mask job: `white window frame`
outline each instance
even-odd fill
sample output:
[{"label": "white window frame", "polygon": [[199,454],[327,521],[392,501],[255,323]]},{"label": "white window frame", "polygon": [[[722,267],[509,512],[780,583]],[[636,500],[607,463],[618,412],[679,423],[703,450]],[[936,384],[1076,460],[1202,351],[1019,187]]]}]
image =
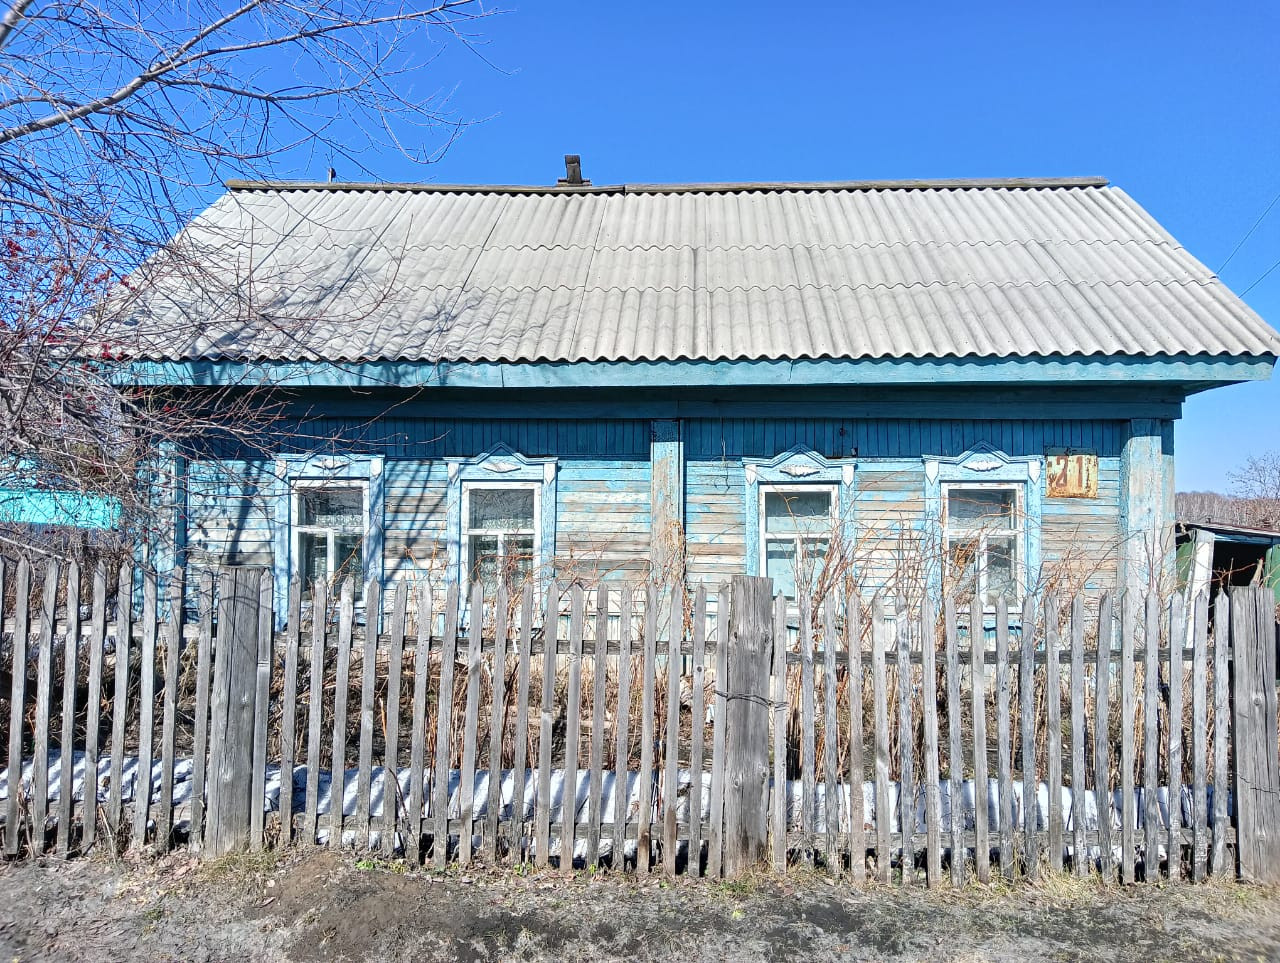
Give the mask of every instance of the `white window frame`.
[{"label": "white window frame", "polygon": [[[336,567],[335,534],[344,534],[328,526],[302,525],[302,497],[306,492],[345,489],[358,489],[361,493],[361,517],[364,521],[359,532],[361,540],[361,565],[356,579],[355,594],[357,599],[363,600],[365,574],[369,564],[370,534],[368,521],[370,514],[370,494],[368,480],[359,478],[294,478],[290,484],[290,518],[292,574],[302,575],[302,535],[328,532],[326,580],[333,582]],[[309,594],[310,586],[304,584],[302,588],[304,596]]]},{"label": "white window frame", "polygon": [[[1012,539],[1014,550],[1012,565],[1015,582],[1015,597],[1006,600],[1010,609],[1020,606],[1026,593],[1026,538],[1027,530],[1025,496],[1026,484],[1018,482],[949,481],[941,483],[941,501],[944,569],[949,570],[951,563],[951,539],[970,538],[976,534],[978,539],[977,578],[976,597],[982,601],[984,612],[995,612],[995,604],[987,601],[988,575],[988,554],[987,541],[989,534]],[[996,529],[951,526],[949,516],[950,496],[954,491],[1011,491],[1014,501],[1013,527]]]},{"label": "white window frame", "polygon": [[[461,544],[460,558],[462,567],[461,574],[463,584],[470,586],[475,569],[474,560],[471,555],[471,539],[473,535],[495,535],[499,537],[500,555],[507,536],[528,534],[532,536],[532,550],[531,571],[538,573],[544,560],[541,557],[541,504],[543,483],[528,481],[502,481],[472,480],[462,482],[461,489],[460,536]],[[527,490],[533,493],[532,527],[528,531],[508,532],[485,529],[472,529],[469,523],[471,493],[476,490]]]},{"label": "white window frame", "polygon": [[[796,548],[796,562],[798,566],[804,556],[802,542],[820,539],[825,540],[830,551],[830,543],[840,524],[840,484],[833,482],[768,483],[762,482],[757,484],[758,496],[758,525],[759,541],[758,564],[759,576],[768,576],[768,547],[771,542],[794,541]],[[766,499],[769,494],[811,494],[820,490],[828,495],[830,528],[821,536],[807,535],[796,532],[785,535],[771,534],[767,531]],[[800,572],[792,572],[792,581],[799,591]]]}]

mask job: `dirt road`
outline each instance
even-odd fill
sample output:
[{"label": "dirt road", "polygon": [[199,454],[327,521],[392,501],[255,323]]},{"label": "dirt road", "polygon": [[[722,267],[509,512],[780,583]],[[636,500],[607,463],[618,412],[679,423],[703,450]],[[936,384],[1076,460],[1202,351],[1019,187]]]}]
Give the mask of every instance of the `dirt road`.
[{"label": "dirt road", "polygon": [[882,887],[856,888],[820,877],[727,883],[614,880],[606,876],[566,878],[511,870],[475,873],[407,871],[402,865],[322,852],[282,859],[271,856],[238,857],[208,867],[184,857],[122,864],[91,860],[20,863],[0,867],[0,959],[96,961],[405,960],[858,960],[1001,961],[1066,960],[1119,961],[1280,959],[1280,892],[1223,883],[1171,889],[1128,889],[1063,880],[1005,891],[977,888],[937,893]]}]

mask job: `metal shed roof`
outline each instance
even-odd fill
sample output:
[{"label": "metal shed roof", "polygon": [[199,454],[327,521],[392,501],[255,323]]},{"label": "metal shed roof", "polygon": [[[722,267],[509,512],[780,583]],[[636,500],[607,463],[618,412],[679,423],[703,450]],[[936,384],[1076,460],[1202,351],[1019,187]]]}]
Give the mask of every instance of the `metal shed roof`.
[{"label": "metal shed roof", "polygon": [[124,354],[157,360],[538,362],[786,359],[1025,358],[1066,355],[1144,357],[1178,355],[1272,356],[1280,353],[1280,337],[1121,190],[1096,179],[729,185],[633,185],[553,188],[368,184],[235,183],[175,241],[175,258],[154,260],[141,274],[128,325],[112,337]]}]

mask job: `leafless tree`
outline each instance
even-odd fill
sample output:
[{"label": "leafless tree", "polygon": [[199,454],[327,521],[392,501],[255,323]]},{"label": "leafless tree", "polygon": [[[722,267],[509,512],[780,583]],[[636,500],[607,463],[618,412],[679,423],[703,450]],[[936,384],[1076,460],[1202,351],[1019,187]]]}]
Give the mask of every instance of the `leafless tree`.
[{"label": "leafless tree", "polygon": [[415,162],[430,163],[464,126],[440,92],[421,93],[436,57],[449,45],[476,49],[478,22],[492,14],[480,0],[442,0],[419,7],[399,0],[255,0],[140,3],[123,0],[11,0],[0,8],[0,435],[0,470],[18,465],[51,477],[33,482],[115,494],[137,503],[139,465],[164,442],[204,431],[250,431],[266,414],[258,403],[237,409],[226,399],[195,409],[160,393],[116,388],[111,370],[121,351],[114,324],[129,312],[140,286],[158,283],[157,270],[180,276],[189,290],[243,293],[198,251],[183,250],[181,229],[227,178],[268,179],[286,171],[340,168],[348,179],[369,176],[370,152],[392,150]]}]

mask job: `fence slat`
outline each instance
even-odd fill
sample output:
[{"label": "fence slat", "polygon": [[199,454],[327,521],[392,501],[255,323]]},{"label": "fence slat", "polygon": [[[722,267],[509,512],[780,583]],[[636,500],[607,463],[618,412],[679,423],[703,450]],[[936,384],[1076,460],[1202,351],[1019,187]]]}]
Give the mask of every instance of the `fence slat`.
[{"label": "fence slat", "polygon": [[986,699],[985,640],[982,603],[975,597],[970,606],[969,620],[972,722],[974,766],[975,828],[975,875],[983,885],[990,883],[988,744],[986,722]]},{"label": "fence slat", "polygon": [[[1088,866],[1086,846],[1086,723],[1084,651],[1084,606],[1082,597],[1078,595],[1072,599],[1070,607],[1070,624],[1071,754],[1072,777],[1071,790],[1072,869],[1075,876],[1082,877],[1086,874]],[[1100,631],[1097,644],[1102,645],[1103,636]]]},{"label": "fence slat", "polygon": [[[773,703],[772,719],[773,761],[772,785],[770,803],[772,861],[775,873],[785,873],[787,862],[788,809],[789,803],[786,775],[787,713],[787,603],[785,597],[779,596],[773,600],[773,621],[774,644],[771,654],[771,696]],[[732,643],[726,636],[726,648]],[[726,840],[726,847],[732,845],[732,841]],[[726,755],[726,767],[730,764]]]},{"label": "fence slat", "polygon": [[799,649],[801,661],[800,678],[801,711],[800,728],[802,793],[799,820],[803,842],[800,852],[812,863],[814,851],[814,835],[816,828],[816,748],[814,640],[809,596],[807,592],[798,592],[798,621]]},{"label": "fence slat", "polygon": [[157,579],[155,571],[148,564],[143,571],[143,602],[141,618],[138,748],[132,830],[129,842],[131,848],[144,846],[149,820],[152,792],[153,748],[155,693],[155,664],[158,620],[157,609]]},{"label": "fence slat", "polygon": [[109,785],[106,822],[110,833],[113,852],[119,852],[121,847],[121,831],[123,827],[123,763],[125,746],[132,635],[132,567],[126,563],[121,565],[118,582],[115,656],[113,673],[112,736]]},{"label": "fence slat", "polygon": [[454,677],[457,647],[458,611],[461,599],[458,584],[453,583],[447,588],[444,633],[442,640],[437,697],[436,735],[434,748],[431,814],[433,820],[432,861],[435,868],[441,869],[447,865],[449,843],[448,820],[449,811],[451,754],[450,750],[451,716],[454,697]]},{"label": "fence slat", "polygon": [[1231,626],[1233,714],[1232,722],[1234,771],[1233,782],[1237,829],[1237,853],[1239,877],[1243,882],[1269,884],[1280,882],[1280,781],[1280,747],[1277,743],[1277,686],[1275,598],[1269,585],[1233,587]]},{"label": "fence slat", "polygon": [[926,597],[923,603],[920,630],[922,666],[921,692],[924,732],[925,794],[927,847],[926,860],[927,884],[934,889],[941,885],[941,810],[940,803],[939,738],[937,712],[936,630],[936,616],[933,599]]},{"label": "fence slat", "polygon": [[301,579],[295,574],[290,581],[289,587],[286,631],[283,635],[283,685],[281,697],[280,772],[279,808],[281,827],[281,845],[290,846],[294,841],[294,778],[296,766],[296,738],[297,698],[301,620]]},{"label": "fence slat", "polygon": [[205,795],[209,730],[213,640],[214,581],[212,572],[206,571],[200,577],[198,602],[199,606],[197,648],[195,716],[193,730],[193,761],[190,848],[194,851],[202,850],[204,841],[206,800]]},{"label": "fence slat", "polygon": [[488,790],[484,836],[486,855],[491,865],[495,865],[498,857],[502,780],[503,776],[502,755],[506,701],[507,658],[506,649],[509,626],[509,600],[505,580],[500,578],[495,603],[493,664],[491,690],[490,734],[486,785]]},{"label": "fence slat", "polygon": [[332,727],[332,754],[330,802],[330,826],[329,845],[336,850],[343,845],[346,785],[346,747],[348,723],[348,700],[350,681],[350,668],[354,615],[354,579],[349,576],[343,580],[340,591],[339,612],[339,627],[337,643],[337,666]]},{"label": "fence slat", "polygon": [[1144,664],[1143,795],[1144,811],[1143,818],[1144,840],[1143,865],[1144,879],[1149,882],[1159,878],[1159,840],[1162,828],[1158,800],[1159,727],[1159,652],[1161,611],[1159,597],[1153,594],[1146,598],[1144,626]]},{"label": "fence slat", "polygon": [[848,655],[848,673],[850,748],[850,824],[849,843],[851,876],[856,883],[864,882],[866,873],[865,798],[863,692],[862,631],[861,600],[851,585],[846,585],[845,597],[846,615],[844,626],[846,651]]},{"label": "fence slat", "polygon": [[185,572],[180,566],[171,571],[166,598],[167,617],[164,628],[164,667],[161,751],[161,777],[160,798],[157,810],[155,848],[161,852],[168,852],[172,847],[176,723],[179,673],[183,623],[183,603],[185,592]]},{"label": "fence slat", "polygon": [[1029,594],[1023,603],[1019,649],[1019,710],[1022,788],[1022,809],[1023,823],[1021,832],[1025,874],[1030,879],[1037,879],[1039,874],[1037,780],[1035,737],[1036,732],[1034,678],[1036,641],[1034,604]]},{"label": "fence slat", "polygon": [[589,780],[586,867],[592,869],[599,866],[601,834],[603,820],[602,805],[604,765],[604,741],[606,686],[608,670],[607,656],[609,615],[609,589],[602,585],[596,589],[596,611],[594,621],[594,644],[592,664],[592,722],[589,755]]},{"label": "fence slat", "polygon": [[[662,801],[663,823],[663,870],[669,876],[674,877],[677,865],[679,784],[678,779],[681,663],[682,659],[680,650],[681,632],[678,618],[668,621],[668,648],[666,664],[666,721],[663,746],[664,766]],[[678,592],[673,588],[669,593],[674,611],[682,611],[683,607]]]},{"label": "fence slat", "polygon": [[1194,599],[1192,696],[1193,815],[1192,878],[1194,882],[1202,882],[1206,875],[1206,862],[1208,853],[1207,786],[1207,745],[1208,733],[1207,692],[1208,600],[1202,593]]},{"label": "fence slat", "polygon": [[656,679],[657,592],[653,583],[646,584],[643,630],[643,672],[641,722],[641,751],[638,796],[637,833],[637,872],[652,871],[651,827],[654,783],[654,740],[655,730],[654,707],[654,691]]},{"label": "fence slat", "polygon": [[466,653],[466,700],[463,721],[464,731],[459,790],[459,816],[460,820],[459,863],[465,866],[472,861],[475,824],[475,787],[480,695],[481,655],[484,616],[483,584],[478,580],[472,584],[469,608],[468,643]]},{"label": "fence slat", "polygon": [[713,879],[721,878],[723,862],[723,815],[725,760],[725,718],[727,711],[727,701],[724,687],[727,676],[727,662],[730,592],[727,584],[721,584],[717,594],[717,604],[712,749],[712,770],[710,792],[710,810],[707,873]]},{"label": "fence slat", "polygon": [[[99,726],[102,703],[102,678],[106,633],[106,576],[104,563],[100,560],[95,568],[93,583],[92,609],[88,642],[89,668],[86,696],[86,724],[81,853],[90,852],[96,843],[98,814],[98,768],[100,748]],[[195,834],[194,814],[196,801],[192,800],[193,838]],[[0,573],[0,592],[3,588],[3,575]]]},{"label": "fence slat", "polygon": [[1135,882],[1136,819],[1135,768],[1136,752],[1134,729],[1136,714],[1135,665],[1135,639],[1137,614],[1134,610],[1138,603],[1133,593],[1126,593],[1122,603],[1121,676],[1121,851],[1121,882],[1128,885]]},{"label": "fence slat", "polygon": [[[21,843],[20,804],[23,766],[23,725],[25,714],[27,650],[29,639],[30,564],[24,555],[18,560],[15,582],[14,624],[11,661],[10,709],[5,832],[5,855],[13,857],[19,853]],[[0,591],[5,587],[0,579]],[[0,607],[4,596],[0,593]]]},{"label": "fence slat", "polygon": [[522,591],[517,677],[515,733],[511,859],[515,862],[523,861],[527,853],[526,811],[528,728],[528,714],[531,679],[531,654],[534,611],[534,590],[531,582],[527,582]]},{"label": "fence slat", "polygon": [[430,580],[423,579],[418,586],[416,621],[416,634],[413,669],[414,673],[410,757],[409,793],[406,816],[408,837],[405,850],[415,865],[421,863],[423,856],[423,825],[425,786],[426,708],[430,666],[431,635],[434,613]]},{"label": "fence slat", "polygon": [[1216,597],[1214,605],[1214,747],[1213,822],[1211,872],[1215,875],[1224,875],[1233,871],[1227,859],[1227,837],[1230,829],[1228,815],[1228,750],[1230,685],[1228,663],[1230,653],[1229,636],[1232,602],[1228,593],[1223,592]]},{"label": "fence slat", "polygon": [[360,704],[357,767],[357,783],[354,820],[355,845],[361,849],[370,849],[374,718],[374,704],[376,689],[378,619],[381,611],[380,587],[377,579],[373,578],[367,581],[365,592],[365,605],[366,621],[361,661],[361,700]]},{"label": "fence slat", "polygon": [[953,887],[963,886],[965,879],[965,847],[963,843],[963,814],[962,803],[963,781],[961,672],[958,637],[957,616],[954,600],[949,597],[944,600],[943,623],[944,627],[949,748],[949,811],[950,876]]},{"label": "fence slat", "polygon": [[996,600],[997,748],[997,767],[999,814],[1000,867],[1005,879],[1013,879],[1015,872],[1014,835],[1012,801],[1011,696],[1011,677],[1009,661],[1008,601],[1002,596]]},{"label": "fence slat", "polygon": [[886,661],[887,631],[883,602],[877,597],[872,604],[872,651],[873,711],[875,731],[875,817],[876,839],[876,873],[878,881],[888,883],[891,877],[891,816],[889,740]]},{"label": "fence slat", "polygon": [[408,592],[408,582],[402,579],[397,582],[392,599],[392,615],[390,627],[386,696],[385,696],[383,766],[381,793],[382,805],[379,837],[380,849],[384,856],[390,856],[395,852],[401,793],[399,779],[399,741],[401,698]]},{"label": "fence slat", "polygon": [[585,615],[584,589],[580,583],[575,582],[570,591],[570,622],[565,740],[565,760],[562,783],[561,804],[560,868],[563,873],[571,874],[574,868],[578,803],[577,796],[579,765],[581,710],[581,676]]},{"label": "fence slat", "polygon": [[705,695],[706,585],[699,585],[696,592],[693,619],[693,651],[691,708],[690,787],[688,797],[689,818],[688,829],[688,874],[695,876],[702,876],[702,829],[703,761],[705,733]]},{"label": "fence slat", "polygon": [[38,632],[38,638],[35,712],[33,720],[33,752],[31,810],[31,838],[33,855],[44,853],[48,819],[49,793],[49,730],[52,690],[54,633],[60,568],[56,559],[49,559],[46,565]]},{"label": "fence slat", "polygon": [[327,580],[315,579],[312,585],[312,631],[309,667],[307,768],[303,833],[308,844],[318,843],[319,821],[319,780],[322,763],[323,701],[324,695],[325,647],[328,619]]},{"label": "fence slat", "polygon": [[1170,600],[1170,654],[1168,670],[1169,695],[1167,720],[1169,791],[1169,822],[1166,848],[1168,877],[1172,884],[1180,881],[1182,874],[1182,814],[1181,810],[1183,782],[1182,763],[1183,667],[1186,625],[1181,597],[1176,595]]},{"label": "fence slat", "polygon": [[841,795],[837,774],[837,758],[838,744],[836,658],[836,597],[833,591],[822,606],[823,622],[823,673],[824,729],[823,749],[824,771],[825,862],[829,869],[837,868],[839,856]]},{"label": "fence slat", "polygon": [[622,872],[625,867],[626,822],[629,806],[630,722],[631,682],[631,658],[633,585],[623,586],[621,594],[618,651],[618,701],[615,715],[614,780],[612,820],[611,867],[615,872]]},{"label": "fence slat", "polygon": [[260,851],[265,844],[265,791],[272,664],[273,634],[275,622],[273,607],[274,584],[272,571],[264,568],[260,575],[256,654],[254,728],[250,781],[250,850]]},{"label": "fence slat", "polygon": [[543,652],[542,685],[538,746],[539,762],[537,785],[537,803],[535,817],[535,851],[536,865],[541,869],[549,865],[550,847],[552,740],[555,705],[555,682],[557,659],[557,643],[559,588],[553,580],[547,589],[543,620]]},{"label": "fence slat", "polygon": [[1047,783],[1049,867],[1052,872],[1059,873],[1063,868],[1064,841],[1063,837],[1062,788],[1063,780],[1060,659],[1061,644],[1060,635],[1060,621],[1061,613],[1058,596],[1054,595],[1049,597],[1045,612],[1045,635],[1046,669],[1045,681],[1047,716]]},{"label": "fence slat", "polygon": [[[897,625],[897,642],[896,675],[898,700],[900,793],[899,798],[899,817],[901,841],[901,884],[907,886],[915,881],[916,852],[913,839],[916,829],[916,788],[913,763],[915,735],[912,706],[912,676],[910,654],[913,633],[917,627],[910,619],[899,618]],[[905,608],[904,600],[898,599],[898,611]]]},{"label": "fence slat", "polygon": [[[57,854],[65,858],[70,852],[74,806],[73,791],[75,731],[80,632],[80,602],[81,574],[78,562],[73,560],[69,563],[66,581],[66,629],[63,641],[62,707],[59,749],[59,809],[57,817]],[[85,788],[92,784],[86,769]]]},{"label": "fence slat", "polygon": [[1109,779],[1110,773],[1109,706],[1111,678],[1111,662],[1116,646],[1113,596],[1109,593],[1102,595],[1099,608],[1099,622],[1094,681],[1095,686],[1094,749],[1094,776],[1095,796],[1098,815],[1099,869],[1104,878],[1110,880],[1114,865],[1112,847],[1112,820],[1113,802]]}]

